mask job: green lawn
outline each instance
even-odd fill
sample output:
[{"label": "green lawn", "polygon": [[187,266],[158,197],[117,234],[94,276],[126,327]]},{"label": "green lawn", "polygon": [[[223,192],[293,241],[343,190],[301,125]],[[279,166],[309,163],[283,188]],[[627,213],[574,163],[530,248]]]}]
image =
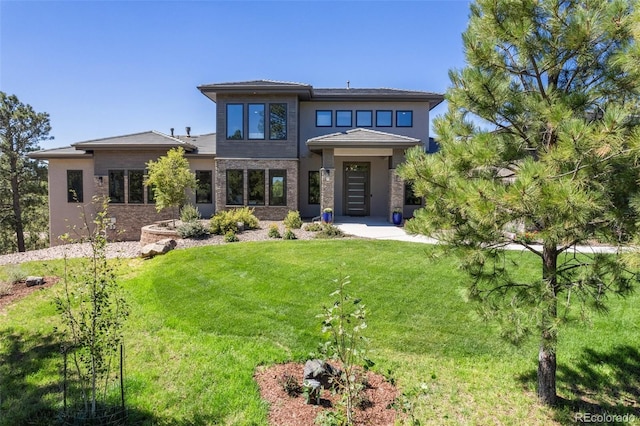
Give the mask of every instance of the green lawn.
[{"label": "green lawn", "polygon": [[[257,365],[306,359],[322,340],[318,317],[323,304],[330,302],[339,268],[351,278],[350,293],[361,297],[370,310],[367,330],[377,371],[392,375],[404,391],[423,386],[425,394],[416,400],[416,415],[428,424],[572,424],[578,396],[584,397],[583,412],[633,413],[640,424],[640,297],[636,294],[626,299],[611,298],[609,317],[595,316],[590,326],[568,325],[560,334],[558,389],[563,402],[553,411],[537,404],[535,394],[537,347],[535,339],[517,348],[498,339],[495,326],[478,321],[473,306],[465,301],[465,279],[452,260],[429,258],[430,246],[392,241],[331,240],[327,241],[281,241],[231,244],[176,251],[149,261],[126,260],[120,282],[126,288],[131,309],[126,332],[126,397],[132,420],[153,424],[206,424],[265,425],[268,407],[260,398],[252,376]],[[45,422],[61,407],[58,343],[53,330],[58,320],[52,302],[52,289],[38,291],[0,314],[0,425]],[[28,273],[61,273],[60,261],[25,265]],[[523,274],[536,274],[539,270],[535,257],[512,255],[523,261]]]}]

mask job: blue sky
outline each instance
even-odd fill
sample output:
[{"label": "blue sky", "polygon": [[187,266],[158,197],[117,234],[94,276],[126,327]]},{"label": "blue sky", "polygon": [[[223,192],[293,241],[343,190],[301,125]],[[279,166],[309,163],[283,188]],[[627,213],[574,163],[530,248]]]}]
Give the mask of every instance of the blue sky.
[{"label": "blue sky", "polygon": [[[444,93],[449,84],[448,70],[464,66],[461,35],[467,24],[469,2],[460,0],[422,1],[355,1],[343,2],[309,1],[23,1],[0,0],[0,90],[15,95],[37,111],[50,113],[53,140],[41,143],[42,148],[65,146],[80,141],[152,130],[168,133],[173,126],[180,135],[188,125],[194,134],[215,132],[215,105],[195,88],[201,84],[259,79],[267,79],[307,83],[317,87],[345,87],[348,79],[352,87],[386,87]],[[441,106],[434,111],[436,115],[445,109]]]}]

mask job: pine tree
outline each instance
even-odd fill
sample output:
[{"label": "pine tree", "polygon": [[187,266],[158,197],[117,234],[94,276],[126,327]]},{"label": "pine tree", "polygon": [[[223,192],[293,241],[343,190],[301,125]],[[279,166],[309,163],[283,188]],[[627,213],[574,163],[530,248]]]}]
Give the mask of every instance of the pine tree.
[{"label": "pine tree", "polygon": [[[556,402],[556,356],[559,326],[571,307],[605,309],[604,300],[608,292],[629,293],[634,277],[621,255],[576,254],[574,248],[597,240],[621,246],[637,233],[638,212],[633,206],[638,195],[640,134],[637,105],[640,82],[637,65],[628,60],[637,50],[632,30],[638,19],[636,2],[620,0],[478,0],[472,4],[468,29],[462,34],[467,64],[463,69],[450,71],[451,86],[447,91],[448,111],[433,122],[442,151],[432,156],[416,148],[407,153],[407,161],[399,169],[399,174],[414,185],[415,192],[425,198],[425,205],[407,225],[412,232],[435,235],[462,254],[462,266],[471,276],[470,295],[480,302],[479,309],[501,321],[504,336],[517,342],[532,331],[540,338],[538,373],[538,398],[548,406]],[[516,243],[539,257],[541,268],[537,279],[528,282],[517,274],[517,265],[506,262],[504,247]]]}]

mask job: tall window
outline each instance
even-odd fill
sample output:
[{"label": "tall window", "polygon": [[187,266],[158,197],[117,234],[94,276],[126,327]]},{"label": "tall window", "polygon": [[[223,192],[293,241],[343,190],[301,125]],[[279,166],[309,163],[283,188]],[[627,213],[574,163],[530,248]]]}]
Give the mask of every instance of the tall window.
[{"label": "tall window", "polygon": [[269,183],[270,191],[269,204],[273,206],[286,206],[286,170],[269,170]]},{"label": "tall window", "polygon": [[391,127],[392,125],[392,111],[388,110],[380,110],[376,111],[376,126],[379,127]]},{"label": "tall window", "polygon": [[68,202],[83,202],[83,174],[82,170],[67,170],[67,196]]},{"label": "tall window", "polygon": [[356,111],[356,126],[359,127],[372,127],[373,124],[372,111],[362,110],[358,110],[360,111]]},{"label": "tall window", "polygon": [[128,170],[128,187],[129,191],[128,196],[128,203],[144,204],[144,170]]},{"label": "tall window", "polygon": [[332,111],[328,110],[317,110],[316,113],[316,126],[319,127],[331,127],[332,125]]},{"label": "tall window", "polygon": [[248,170],[248,205],[265,205],[265,170]]},{"label": "tall window", "polygon": [[241,104],[227,104],[226,109],[226,121],[227,139],[234,140],[241,140],[244,138],[243,134],[244,106]]},{"label": "tall window", "polygon": [[309,171],[308,194],[308,204],[320,204],[320,171]]},{"label": "tall window", "polygon": [[208,204],[212,203],[212,171],[208,170],[196,170],[195,174],[196,174],[197,183],[196,192],[196,204]]},{"label": "tall window", "polygon": [[109,178],[109,198],[111,203],[125,203],[125,189],[124,174],[124,170],[109,170],[108,174]]},{"label": "tall window", "polygon": [[412,119],[412,111],[403,111],[399,110],[397,111],[396,112],[396,126],[399,127],[412,127],[413,124]]},{"label": "tall window", "polygon": [[287,104],[283,103],[279,103],[275,104],[269,104],[269,140],[283,140],[287,139]]},{"label": "tall window", "polygon": [[336,126],[339,127],[351,127],[352,125],[352,111],[343,110],[340,110],[336,111]]},{"label": "tall window", "polygon": [[227,191],[226,198],[226,203],[229,205],[244,205],[244,181],[243,170],[236,170],[230,169],[226,171],[226,178],[227,182],[226,187]]},{"label": "tall window", "polygon": [[265,122],[264,118],[265,114],[265,104],[248,104],[248,139],[265,139]]}]

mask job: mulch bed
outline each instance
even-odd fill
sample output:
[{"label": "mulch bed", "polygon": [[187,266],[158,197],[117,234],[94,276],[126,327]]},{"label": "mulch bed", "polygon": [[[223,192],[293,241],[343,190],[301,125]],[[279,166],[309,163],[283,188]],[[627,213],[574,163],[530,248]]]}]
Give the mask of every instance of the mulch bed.
[{"label": "mulch bed", "polygon": [[0,296],[0,311],[3,311],[9,305],[33,292],[41,289],[50,287],[57,283],[60,279],[59,277],[51,276],[45,276],[43,285],[27,286],[25,281],[23,280],[13,284],[10,294]]},{"label": "mulch bed", "polygon": [[[301,395],[294,397],[288,395],[282,386],[283,379],[289,375],[295,378],[298,384],[302,384],[304,364],[298,363],[287,363],[270,366],[262,366],[258,368],[254,376],[259,387],[262,398],[270,404],[269,419],[270,425],[285,426],[303,426],[314,425],[314,420],[322,410],[335,409],[335,403],[340,396],[331,394],[330,390],[322,390],[320,405],[314,405],[306,404],[305,397]],[[364,409],[356,408],[355,419],[355,425],[369,425],[394,426],[397,412],[391,406],[398,395],[397,389],[385,380],[383,376],[369,371],[366,376],[368,385],[364,391],[366,403]]]}]

